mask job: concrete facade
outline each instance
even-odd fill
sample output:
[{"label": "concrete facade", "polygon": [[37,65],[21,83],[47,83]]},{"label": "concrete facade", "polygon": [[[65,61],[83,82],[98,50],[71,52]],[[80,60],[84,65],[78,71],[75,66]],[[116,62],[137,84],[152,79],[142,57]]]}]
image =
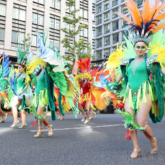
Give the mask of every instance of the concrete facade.
[{"label": "concrete facade", "polygon": [[[49,46],[50,36],[54,34],[54,38],[56,38],[59,43],[59,50],[62,56],[66,54],[65,50],[60,42],[60,41],[64,39],[66,33],[62,32],[61,28],[65,28],[65,22],[64,24],[62,17],[67,16],[66,11],[66,4],[67,0],[0,0],[0,9],[5,7],[5,16],[3,12],[0,12],[0,19],[4,19],[3,20],[2,24],[0,21],[0,52],[6,51],[5,52],[6,54],[12,57],[16,58],[15,47],[13,46],[19,44],[11,37],[15,35],[18,36],[18,41],[20,36],[21,35],[26,36],[27,34],[34,35],[35,35],[35,30],[39,30],[42,34],[45,29],[49,29],[50,27],[50,18],[53,17],[56,19],[57,17],[59,24],[59,29],[50,29],[55,31],[53,33],[50,33],[50,30],[47,42],[47,46]],[[75,5],[76,9],[80,9],[82,7],[79,2],[85,2],[88,4],[87,19],[83,19],[80,23],[83,23],[88,25],[88,34],[86,38],[91,44],[92,46],[92,41],[94,44],[94,39],[92,39],[93,29],[95,29],[95,23],[92,19],[92,13],[93,13],[92,9],[94,5],[91,0],[75,0]],[[24,10],[26,14],[25,15],[25,19],[23,21],[19,19],[20,18],[24,16],[20,13]],[[33,36],[34,44],[35,45],[35,40],[36,40],[35,36]],[[78,11],[77,16],[81,15]],[[36,20],[37,18],[37,23],[32,22]],[[95,47],[93,46],[92,48],[94,52]],[[16,12],[13,8],[17,8]],[[55,35],[57,31],[59,35]],[[79,36],[75,38],[78,40]],[[52,5],[56,5],[53,8]],[[34,15],[33,17],[33,13],[37,13]],[[13,16],[15,11],[15,16]],[[13,39],[14,41],[16,43],[13,43]],[[43,24],[42,21],[42,17],[43,19]],[[37,47],[37,46],[34,46],[34,48]],[[56,28],[56,24],[55,22],[55,26]],[[13,35],[13,31],[15,32]],[[60,8],[59,6],[60,3]]]}]

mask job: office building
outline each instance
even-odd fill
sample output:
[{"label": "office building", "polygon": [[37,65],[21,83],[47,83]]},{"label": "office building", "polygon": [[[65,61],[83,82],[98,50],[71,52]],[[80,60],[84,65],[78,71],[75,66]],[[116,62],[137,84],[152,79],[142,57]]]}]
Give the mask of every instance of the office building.
[{"label": "office building", "polygon": [[47,42],[47,46],[52,45],[57,48],[60,52],[62,56],[67,55],[67,51],[60,42],[64,39],[66,34],[60,29],[63,28],[71,29],[72,27],[67,24],[68,23],[63,22],[63,16],[70,16],[70,11],[75,8],[80,10],[76,16],[81,16],[83,20],[79,23],[83,23],[88,25],[88,28],[83,30],[80,35],[76,37],[76,41],[83,37],[87,41],[91,43],[93,51],[92,51],[94,56],[95,40],[95,21],[94,23],[95,4],[90,0],[75,0],[75,6],[72,7],[72,9],[66,10],[67,8],[66,3],[68,3],[68,0],[0,0],[0,52],[5,51],[8,56],[14,61],[18,60],[16,59],[15,46],[21,43],[24,38],[28,34],[30,34],[32,44],[31,49],[36,52],[37,48],[37,39],[35,31],[37,30],[43,35],[44,31],[49,29],[48,39]]}]

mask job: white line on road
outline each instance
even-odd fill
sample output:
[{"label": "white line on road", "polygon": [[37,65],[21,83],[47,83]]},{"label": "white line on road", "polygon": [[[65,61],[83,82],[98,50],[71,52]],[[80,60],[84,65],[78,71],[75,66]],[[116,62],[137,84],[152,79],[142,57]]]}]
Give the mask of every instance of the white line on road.
[{"label": "white line on road", "polygon": [[[63,130],[61,131],[66,130],[77,130],[87,128],[101,128],[112,127],[123,126],[123,124],[115,124],[113,125],[106,125],[98,126],[94,126],[86,125],[86,127],[77,127],[69,128],[55,129],[52,130],[56,131]],[[39,130],[29,130],[32,132],[36,132]],[[49,131],[47,129],[43,131]]]}]

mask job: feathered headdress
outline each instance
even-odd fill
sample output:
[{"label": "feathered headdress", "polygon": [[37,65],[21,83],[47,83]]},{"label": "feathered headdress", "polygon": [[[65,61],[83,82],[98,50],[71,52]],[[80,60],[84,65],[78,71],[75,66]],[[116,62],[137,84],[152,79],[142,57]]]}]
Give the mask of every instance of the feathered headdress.
[{"label": "feathered headdress", "polygon": [[140,12],[136,4],[133,0],[125,0],[126,2],[126,6],[125,8],[129,9],[131,14],[132,18],[133,21],[122,13],[118,13],[127,23],[130,31],[132,35],[132,38],[135,44],[136,43],[139,41],[142,41],[146,43],[148,45],[151,40],[153,34],[154,34],[165,27],[165,22],[160,23],[165,17],[165,13],[160,13],[163,8],[164,10],[165,6],[165,2],[160,5],[159,6],[160,0],[157,0],[157,2],[153,1],[154,3],[152,4],[147,0],[145,2],[142,9],[142,12]]},{"label": "feathered headdress", "polygon": [[78,70],[79,68],[82,73],[87,72],[91,71],[90,70],[90,63],[91,63],[90,59],[86,57],[87,58],[81,59],[80,58],[77,62],[79,67],[78,66]]},{"label": "feathered headdress", "polygon": [[28,52],[30,48],[30,43],[25,49],[25,45],[21,44],[17,46],[15,50],[18,58],[18,62],[22,65],[26,65],[26,59],[28,55]]}]

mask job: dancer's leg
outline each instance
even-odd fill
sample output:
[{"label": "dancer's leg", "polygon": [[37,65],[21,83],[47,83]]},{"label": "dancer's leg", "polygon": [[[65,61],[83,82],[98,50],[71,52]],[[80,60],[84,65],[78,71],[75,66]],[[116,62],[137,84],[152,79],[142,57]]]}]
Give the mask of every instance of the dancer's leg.
[{"label": "dancer's leg", "polygon": [[[47,117],[43,120],[43,124],[47,127],[48,127],[49,132],[48,130],[48,136],[52,136],[53,134],[53,128],[51,124],[49,122],[47,118]],[[40,103],[37,110],[37,114],[39,115],[43,115],[43,113],[45,106],[43,107],[41,107]],[[43,131],[41,125],[41,123],[39,128],[38,126],[38,133],[36,134],[39,134],[39,137],[40,135]],[[40,121],[40,119],[38,119],[38,124]]]},{"label": "dancer's leg", "polygon": [[137,122],[139,126],[144,127],[145,127],[144,133],[146,137],[150,140],[151,146],[151,150],[156,150],[157,152],[157,140],[155,140],[154,136],[153,138],[153,133],[149,125],[147,124],[146,124],[149,112],[151,109],[152,105],[152,101],[150,100],[149,95],[146,95],[147,99],[147,103],[143,103],[142,101],[141,106],[141,108],[140,106],[139,113],[137,115]]},{"label": "dancer's leg", "polygon": [[88,124],[89,122],[89,110],[91,102],[91,100],[87,100],[85,104],[85,105],[87,112],[87,117],[85,122],[84,123],[84,124]]},{"label": "dancer's leg", "polygon": [[[133,143],[133,147],[134,147],[132,154],[131,153],[131,158],[136,158],[137,156],[137,151],[139,148],[137,136],[137,131],[135,130],[133,131],[132,131],[131,135],[131,139]],[[125,108],[126,112],[129,112],[132,116],[134,113],[133,109],[129,107],[129,100],[127,97],[125,104]]]},{"label": "dancer's leg", "polygon": [[12,102],[12,109],[14,120],[13,124],[11,125],[14,126],[18,123],[18,113],[17,106],[20,106],[22,102],[22,99],[20,99],[16,96],[15,96]]},{"label": "dancer's leg", "polygon": [[84,118],[80,121],[84,122],[86,117],[86,114],[83,107],[80,105],[79,108],[82,113],[83,117]]},{"label": "dancer's leg", "polygon": [[22,126],[23,128],[26,124],[26,114],[25,110],[23,110],[21,111],[22,115]]}]

